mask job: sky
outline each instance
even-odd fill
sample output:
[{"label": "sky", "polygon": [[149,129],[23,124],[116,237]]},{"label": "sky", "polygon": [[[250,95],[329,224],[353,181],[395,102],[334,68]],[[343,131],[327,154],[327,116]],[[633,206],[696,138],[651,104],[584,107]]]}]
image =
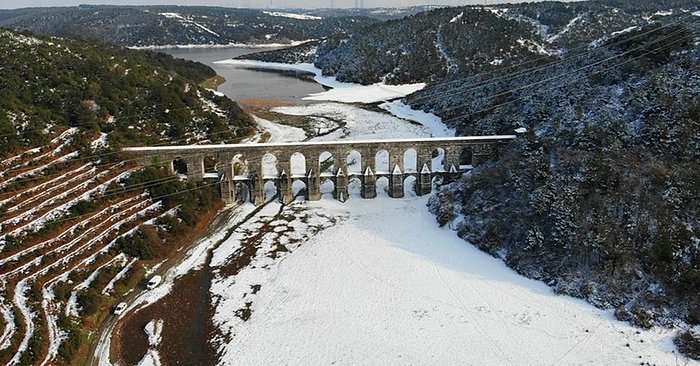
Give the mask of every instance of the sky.
[{"label": "sky", "polygon": [[[62,6],[73,6],[81,4],[149,5],[202,5],[232,7],[275,8],[301,8],[330,7],[331,1],[335,7],[354,7],[355,0],[149,0],[145,1],[141,0],[59,0],[0,0],[0,9],[9,9],[29,7]],[[390,7],[424,5],[432,4],[441,5],[493,4],[504,2],[496,0],[364,0],[364,7]],[[516,0],[506,2],[522,2]]]}]

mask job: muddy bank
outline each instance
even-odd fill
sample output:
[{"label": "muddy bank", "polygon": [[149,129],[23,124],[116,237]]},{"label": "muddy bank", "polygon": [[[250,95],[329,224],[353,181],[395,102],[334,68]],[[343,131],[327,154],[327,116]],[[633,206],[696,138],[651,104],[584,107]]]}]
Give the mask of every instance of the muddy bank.
[{"label": "muddy bank", "polygon": [[124,364],[131,365],[137,364],[143,357],[148,348],[148,340],[144,328],[149,321],[161,318],[164,322],[162,334],[162,341],[158,347],[163,365],[211,365],[216,364],[217,360],[215,352],[208,342],[213,331],[212,316],[212,309],[209,293],[211,278],[210,270],[203,270],[192,271],[176,280],[173,287],[173,291],[157,302],[127,317],[120,327],[118,339],[121,346],[116,349],[119,360]]}]

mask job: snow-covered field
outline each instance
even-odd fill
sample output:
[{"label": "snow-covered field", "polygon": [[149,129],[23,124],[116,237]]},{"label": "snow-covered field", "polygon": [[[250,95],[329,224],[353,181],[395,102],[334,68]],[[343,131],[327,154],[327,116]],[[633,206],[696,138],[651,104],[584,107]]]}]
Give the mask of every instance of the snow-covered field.
[{"label": "snow-covered field", "polygon": [[[319,212],[337,219],[333,226],[318,233],[276,263],[265,256],[234,278],[223,281],[213,287],[214,295],[222,297],[216,319],[224,318],[222,330],[235,335],[222,348],[224,365],[286,364],[291,365],[322,364],[352,365],[371,364],[391,365],[426,364],[455,365],[627,365],[643,363],[673,365],[687,362],[672,352],[669,332],[659,329],[644,331],[615,320],[610,312],[601,311],[579,300],[556,295],[544,284],[519,276],[499,261],[470,246],[448,229],[440,229],[426,207],[427,198],[390,199],[380,197],[370,202],[355,198],[343,204],[329,199],[305,204],[311,212]],[[250,300],[252,313],[248,321],[242,322],[233,315],[236,306],[225,306]],[[262,285],[257,294],[241,299],[241,290],[250,292],[248,284]]]},{"label": "snow-covered field", "polygon": [[[326,193],[321,201],[297,203],[283,207],[276,203],[268,205],[214,250],[211,265],[214,272],[211,293],[215,309],[214,322],[223,336],[214,340],[225,365],[285,364],[290,365],[325,364],[349,365],[370,364],[392,365],[423,364],[454,365],[548,365],[696,364],[676,354],[672,341],[673,331],[662,329],[642,330],[615,320],[610,311],[601,311],[580,300],[554,294],[547,285],[517,275],[502,263],[466,243],[451,230],[438,227],[434,216],[427,211],[427,197],[409,196],[395,200],[382,193],[374,201],[362,200],[356,191],[345,204],[334,200]],[[360,93],[358,86],[345,85],[323,75],[311,65],[266,64],[265,67],[303,70],[316,74],[316,80],[335,89],[312,97],[326,102],[298,106],[273,108],[273,112],[313,117],[323,135],[314,141],[435,137],[455,135],[436,116],[412,109],[399,101],[387,101],[379,106],[391,114],[371,111],[346,103]],[[136,302],[151,303],[170,290],[173,278],[204,262],[203,256],[224,233],[216,233],[213,238],[203,239],[183,263],[166,276],[165,284]],[[305,137],[302,130],[258,119],[260,126],[269,133],[271,142],[298,141]],[[376,84],[363,90],[369,96],[363,104],[396,98]],[[244,254],[246,245],[256,248],[248,265],[231,273],[224,269]],[[239,213],[229,213],[229,227],[252,209],[244,205]],[[245,67],[260,67],[260,62],[226,61]],[[150,350],[144,362],[153,356]]]}]

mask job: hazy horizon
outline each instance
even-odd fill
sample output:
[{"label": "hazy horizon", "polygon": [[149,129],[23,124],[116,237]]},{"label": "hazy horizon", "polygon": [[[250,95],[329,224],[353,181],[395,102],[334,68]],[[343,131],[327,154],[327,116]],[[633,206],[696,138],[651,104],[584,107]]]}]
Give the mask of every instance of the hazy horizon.
[{"label": "hazy horizon", "polygon": [[[98,5],[157,5],[216,6],[238,8],[302,8],[306,9],[321,8],[354,8],[357,0],[199,0],[157,0],[146,3],[137,0],[129,1],[101,1],[79,0],[49,0],[27,1],[0,0],[0,9],[13,9],[35,7],[77,6],[81,4]],[[403,7],[427,5],[438,5],[453,6],[486,4],[517,3],[525,1],[471,0],[437,0],[433,1],[417,0],[363,0],[364,8],[387,7]]]}]

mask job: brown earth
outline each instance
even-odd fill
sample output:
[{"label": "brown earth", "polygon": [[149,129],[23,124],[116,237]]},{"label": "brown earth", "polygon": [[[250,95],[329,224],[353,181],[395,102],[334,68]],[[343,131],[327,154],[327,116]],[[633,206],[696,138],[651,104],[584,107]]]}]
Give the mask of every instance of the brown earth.
[{"label": "brown earth", "polygon": [[203,269],[189,272],[175,281],[172,292],[156,303],[141,310],[129,316],[122,325],[118,337],[122,346],[118,348],[118,357],[124,364],[133,365],[139,362],[148,349],[148,343],[147,336],[143,329],[149,321],[163,319],[162,341],[158,349],[163,365],[211,365],[216,363],[216,355],[214,350],[208,343],[209,336],[213,330],[212,318],[213,310],[209,297],[209,290],[211,279],[211,275],[208,270]]},{"label": "brown earth", "polygon": [[[163,319],[162,341],[158,349],[163,365],[208,365],[217,364],[218,358],[215,348],[208,342],[218,333],[213,324],[213,307],[209,291],[211,284],[212,274],[210,266],[211,250],[207,259],[207,264],[201,269],[192,271],[175,280],[172,291],[159,301],[125,317],[117,326],[112,338],[112,357],[122,364],[137,364],[148,350],[148,342],[144,327],[152,320]],[[227,220],[217,220],[205,231],[227,230],[227,235],[213,246],[216,247],[231,236],[236,229],[266,205],[261,205],[237,224],[227,229],[223,226]],[[180,262],[187,251],[182,249],[176,257],[169,260],[174,264]],[[204,229],[196,237],[206,236]]]},{"label": "brown earth", "polygon": [[261,110],[268,110],[272,108],[286,106],[293,106],[294,104],[279,99],[265,98],[250,98],[244,99],[237,100],[238,104],[245,110],[254,112]]}]

